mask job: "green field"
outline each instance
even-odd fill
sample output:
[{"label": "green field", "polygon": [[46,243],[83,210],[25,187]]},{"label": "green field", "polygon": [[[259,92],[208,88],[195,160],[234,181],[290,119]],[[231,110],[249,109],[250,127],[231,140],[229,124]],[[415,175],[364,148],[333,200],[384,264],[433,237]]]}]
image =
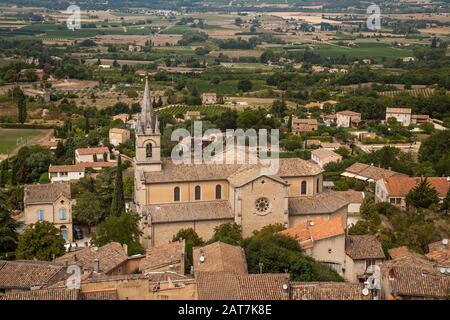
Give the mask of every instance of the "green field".
[{"label": "green field", "polygon": [[6,154],[14,150],[15,148],[25,144],[29,139],[37,137],[46,133],[46,130],[34,129],[8,129],[0,128],[0,154]]},{"label": "green field", "polygon": [[159,116],[168,114],[174,116],[178,114],[183,114],[183,115],[188,111],[199,111],[204,115],[209,115],[218,114],[223,112],[227,109],[226,108],[221,106],[195,106],[179,105],[175,105],[177,106],[168,107],[161,110],[156,110],[156,112]]},{"label": "green field", "polygon": [[[359,43],[357,47],[349,47],[327,44],[318,44],[313,50],[313,52],[318,54],[324,58],[338,58],[344,55],[350,58],[364,59],[365,58],[371,59],[375,62],[381,62],[384,57],[388,60],[393,60],[404,57],[413,56],[412,50],[410,49],[397,48],[381,43]],[[301,49],[295,50],[289,50],[292,51],[296,51],[300,53],[305,51]]]}]

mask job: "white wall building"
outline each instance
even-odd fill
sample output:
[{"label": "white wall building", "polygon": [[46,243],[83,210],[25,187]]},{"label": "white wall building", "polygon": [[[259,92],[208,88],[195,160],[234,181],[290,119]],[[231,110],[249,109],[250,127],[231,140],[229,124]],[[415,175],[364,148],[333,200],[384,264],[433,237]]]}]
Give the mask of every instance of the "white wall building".
[{"label": "white wall building", "polygon": [[394,118],[400,123],[404,126],[409,126],[411,123],[411,109],[409,108],[386,108],[386,119],[385,117],[386,122],[387,122],[389,118]]},{"label": "white wall building", "polygon": [[[106,162],[110,161],[110,152],[108,148],[106,147],[96,147],[94,148],[80,148],[75,150],[75,157],[76,163],[89,162],[101,162],[106,161]],[[106,159],[104,159],[104,154],[106,154]]]}]

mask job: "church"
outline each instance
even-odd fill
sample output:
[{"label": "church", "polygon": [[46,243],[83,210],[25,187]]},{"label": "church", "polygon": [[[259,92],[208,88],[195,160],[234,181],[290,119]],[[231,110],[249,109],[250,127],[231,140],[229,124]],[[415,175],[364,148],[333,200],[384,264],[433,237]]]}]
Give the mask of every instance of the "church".
[{"label": "church", "polygon": [[161,135],[157,116],[152,106],[148,81],[146,81],[144,94],[136,126],[136,153],[134,161],[135,175],[134,206],[141,217],[141,225],[143,233],[141,240],[145,248],[169,242],[180,229],[192,227],[205,242],[212,237],[215,227],[228,222],[234,222],[241,226],[243,237],[248,237],[256,230],[268,225],[279,223],[287,228],[318,216],[329,218],[341,216],[346,222],[349,202],[337,193],[323,190],[323,169],[312,162],[297,158],[281,158],[277,175],[263,175],[257,165],[239,164],[174,164],[170,158],[166,159],[161,158]]}]

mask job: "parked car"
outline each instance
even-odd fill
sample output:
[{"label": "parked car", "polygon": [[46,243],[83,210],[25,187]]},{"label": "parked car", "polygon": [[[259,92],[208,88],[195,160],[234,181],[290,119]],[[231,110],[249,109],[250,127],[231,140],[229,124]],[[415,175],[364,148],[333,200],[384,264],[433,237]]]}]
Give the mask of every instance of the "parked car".
[{"label": "parked car", "polygon": [[76,240],[80,240],[84,238],[83,232],[80,227],[74,226],[73,231],[73,238]]}]

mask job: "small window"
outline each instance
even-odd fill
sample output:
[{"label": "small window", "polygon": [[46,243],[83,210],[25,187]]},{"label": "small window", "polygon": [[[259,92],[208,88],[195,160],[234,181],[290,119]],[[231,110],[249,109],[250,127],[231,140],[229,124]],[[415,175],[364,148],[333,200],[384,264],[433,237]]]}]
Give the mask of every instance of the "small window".
[{"label": "small window", "polygon": [[43,221],[44,219],[44,212],[41,208],[39,211],[38,209],[37,216],[38,221]]},{"label": "small window", "polygon": [[215,195],[216,199],[221,199],[222,197],[222,193],[221,195],[222,188],[220,184],[219,184],[217,185],[216,186],[215,191]]},{"label": "small window", "polygon": [[59,214],[60,220],[66,220],[67,218],[67,212],[65,208],[61,208],[60,210],[59,208]]},{"label": "small window", "polygon": [[178,186],[174,188],[174,200],[175,202],[179,202],[180,200],[180,189]]},{"label": "small window", "polygon": [[317,181],[316,188],[316,192],[319,193],[320,191],[320,178],[318,178]]},{"label": "small window", "polygon": [[302,181],[301,186],[301,194],[304,195],[307,193],[307,183],[306,181]]},{"label": "small window", "polygon": [[195,200],[201,200],[201,187],[197,185],[195,188]]},{"label": "small window", "polygon": [[153,148],[152,144],[150,143],[149,142],[146,146],[146,157],[148,158],[152,158]]}]

